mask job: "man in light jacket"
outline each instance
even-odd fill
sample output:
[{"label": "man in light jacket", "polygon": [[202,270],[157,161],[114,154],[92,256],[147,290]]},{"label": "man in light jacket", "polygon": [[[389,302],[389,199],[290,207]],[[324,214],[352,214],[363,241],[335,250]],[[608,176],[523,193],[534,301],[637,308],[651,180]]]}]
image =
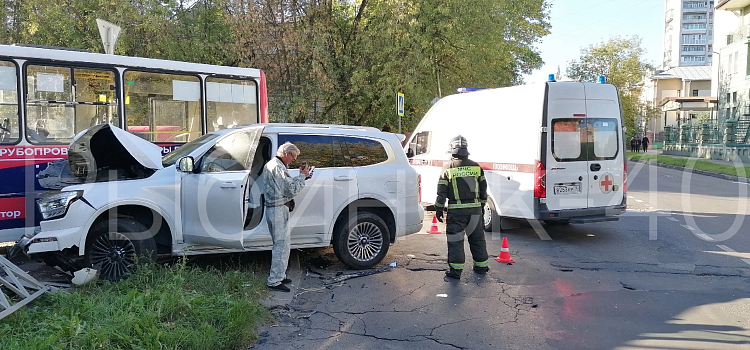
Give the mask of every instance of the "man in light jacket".
[{"label": "man in light jacket", "polygon": [[305,186],[305,180],[309,174],[309,168],[305,166],[300,167],[300,174],[295,177],[291,177],[288,171],[287,166],[295,161],[300,154],[300,150],[293,143],[287,142],[280,146],[275,157],[266,164],[262,175],[264,187],[263,192],[265,197],[266,215],[266,220],[273,242],[271,267],[267,283],[269,289],[286,292],[291,290],[285,285],[292,281],[286,278],[286,271],[288,264],[290,252],[290,229],[288,224],[290,211],[293,207],[293,199]]}]

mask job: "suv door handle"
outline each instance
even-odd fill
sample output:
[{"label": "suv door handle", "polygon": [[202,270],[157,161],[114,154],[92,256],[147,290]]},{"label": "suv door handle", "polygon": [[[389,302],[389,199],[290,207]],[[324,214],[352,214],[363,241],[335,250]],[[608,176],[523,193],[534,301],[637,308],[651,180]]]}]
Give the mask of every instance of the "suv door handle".
[{"label": "suv door handle", "polygon": [[346,175],[335,176],[334,179],[336,181],[349,181],[353,180],[352,178]]},{"label": "suv door handle", "polygon": [[225,182],[220,185],[221,188],[235,188],[238,186],[233,182]]},{"label": "suv door handle", "polygon": [[590,165],[590,170],[593,171],[599,171],[601,169],[601,165],[597,163],[594,163]]}]

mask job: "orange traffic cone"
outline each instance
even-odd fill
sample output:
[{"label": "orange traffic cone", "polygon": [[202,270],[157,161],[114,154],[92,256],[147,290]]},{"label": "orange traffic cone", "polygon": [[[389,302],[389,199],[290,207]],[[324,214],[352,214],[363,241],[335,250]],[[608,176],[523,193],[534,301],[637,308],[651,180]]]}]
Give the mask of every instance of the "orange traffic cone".
[{"label": "orange traffic cone", "polygon": [[438,228],[437,224],[437,220],[436,216],[433,216],[432,224],[430,230],[427,232],[430,234],[441,234],[441,233]]},{"label": "orange traffic cone", "polygon": [[504,237],[502,242],[501,251],[498,257],[495,258],[495,260],[501,263],[515,263],[515,261],[511,258],[508,244],[507,237]]}]

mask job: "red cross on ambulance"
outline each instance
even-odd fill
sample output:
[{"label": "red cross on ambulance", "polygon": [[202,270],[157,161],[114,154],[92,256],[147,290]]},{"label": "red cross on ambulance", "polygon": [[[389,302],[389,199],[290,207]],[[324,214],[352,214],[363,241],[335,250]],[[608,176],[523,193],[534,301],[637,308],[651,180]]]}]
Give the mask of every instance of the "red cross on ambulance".
[{"label": "red cross on ambulance", "polygon": [[612,191],[613,185],[613,177],[610,173],[606,173],[601,177],[600,184],[600,188],[603,193],[609,193]]}]

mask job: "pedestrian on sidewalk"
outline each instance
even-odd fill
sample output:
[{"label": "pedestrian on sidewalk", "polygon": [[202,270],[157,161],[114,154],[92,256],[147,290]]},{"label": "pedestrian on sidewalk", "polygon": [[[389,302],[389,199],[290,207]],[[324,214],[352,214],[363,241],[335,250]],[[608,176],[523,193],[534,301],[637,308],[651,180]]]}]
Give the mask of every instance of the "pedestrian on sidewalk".
[{"label": "pedestrian on sidewalk", "polygon": [[636,140],[634,135],[630,140],[630,148],[631,152],[635,152],[636,144]]},{"label": "pedestrian on sidewalk", "polygon": [[649,144],[650,142],[646,135],[644,135],[641,141],[642,148],[644,152],[646,152]]},{"label": "pedestrian on sidewalk", "polygon": [[276,157],[270,160],[264,167],[262,175],[264,186],[266,220],[273,243],[271,265],[267,285],[269,289],[278,291],[291,292],[286,285],[292,281],[286,277],[286,270],[288,265],[290,253],[290,229],[288,224],[289,214],[294,208],[293,198],[305,187],[305,179],[309,178],[309,168],[306,164],[299,168],[300,174],[295,177],[291,177],[287,169],[288,165],[294,162],[300,154],[300,150],[292,143],[287,142],[279,147]]},{"label": "pedestrian on sidewalk", "polygon": [[459,279],[463,270],[465,260],[464,247],[464,232],[466,232],[473,260],[473,269],[475,273],[485,275],[488,271],[488,256],[484,231],[484,206],[487,200],[487,184],[483,170],[477,163],[469,159],[468,145],[466,139],[459,135],[450,142],[451,162],[442,169],[437,189],[437,196],[435,204],[437,221],[443,222],[444,209],[447,209],[446,230],[449,270],[445,273],[446,277],[453,279]]}]

